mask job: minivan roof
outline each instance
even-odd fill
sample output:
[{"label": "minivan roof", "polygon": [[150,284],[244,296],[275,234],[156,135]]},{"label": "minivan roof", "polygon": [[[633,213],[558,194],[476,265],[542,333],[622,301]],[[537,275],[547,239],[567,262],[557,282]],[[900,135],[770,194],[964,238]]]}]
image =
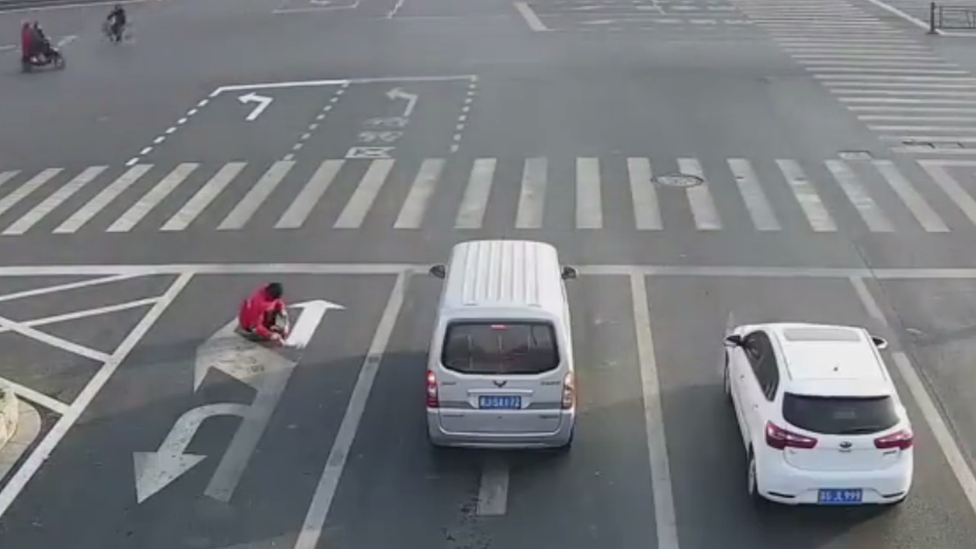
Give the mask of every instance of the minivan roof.
[{"label": "minivan roof", "polygon": [[452,310],[465,316],[462,311],[474,309],[493,309],[498,312],[518,309],[535,311],[531,315],[557,319],[562,313],[564,305],[561,270],[556,249],[551,245],[541,242],[518,240],[481,240],[460,243],[454,246],[450,263],[447,269],[445,285],[441,303],[442,310]]}]

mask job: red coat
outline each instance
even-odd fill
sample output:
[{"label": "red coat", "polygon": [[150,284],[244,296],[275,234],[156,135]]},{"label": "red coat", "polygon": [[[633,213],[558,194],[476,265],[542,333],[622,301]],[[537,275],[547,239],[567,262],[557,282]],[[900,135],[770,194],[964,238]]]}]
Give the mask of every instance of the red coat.
[{"label": "red coat", "polygon": [[273,335],[268,325],[268,314],[274,312],[280,312],[284,310],[284,302],[279,299],[271,299],[267,294],[265,287],[261,287],[242,303],[239,313],[239,323],[242,328],[253,331],[262,338],[269,338]]},{"label": "red coat", "polygon": [[32,31],[29,25],[24,24],[21,30],[21,45],[22,53],[27,54],[31,51],[32,41]]}]

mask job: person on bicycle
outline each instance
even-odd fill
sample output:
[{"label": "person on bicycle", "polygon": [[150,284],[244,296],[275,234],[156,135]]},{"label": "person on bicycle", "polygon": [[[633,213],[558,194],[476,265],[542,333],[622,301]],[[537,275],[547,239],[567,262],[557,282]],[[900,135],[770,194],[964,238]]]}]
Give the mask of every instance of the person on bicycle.
[{"label": "person on bicycle", "polygon": [[127,23],[127,15],[122,5],[116,3],[106,20],[110,26],[109,27],[110,36],[116,41],[120,41],[122,38],[122,34]]},{"label": "person on bicycle", "polygon": [[238,318],[241,329],[248,333],[273,342],[279,344],[283,343],[285,335],[277,327],[277,320],[280,315],[287,315],[283,298],[283,288],[280,283],[272,282],[259,288],[241,304]]}]

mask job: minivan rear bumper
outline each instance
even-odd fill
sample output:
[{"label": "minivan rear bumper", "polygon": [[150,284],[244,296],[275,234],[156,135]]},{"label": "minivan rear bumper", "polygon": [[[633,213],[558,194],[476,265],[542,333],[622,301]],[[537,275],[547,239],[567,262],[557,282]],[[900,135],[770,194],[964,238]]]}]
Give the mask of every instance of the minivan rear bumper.
[{"label": "minivan rear bumper", "polygon": [[554,432],[536,433],[504,432],[495,433],[489,432],[468,433],[464,432],[449,432],[442,429],[438,409],[427,409],[428,436],[432,444],[440,446],[493,449],[534,449],[564,447],[568,445],[572,440],[575,423],[575,409],[561,411],[560,428]]}]

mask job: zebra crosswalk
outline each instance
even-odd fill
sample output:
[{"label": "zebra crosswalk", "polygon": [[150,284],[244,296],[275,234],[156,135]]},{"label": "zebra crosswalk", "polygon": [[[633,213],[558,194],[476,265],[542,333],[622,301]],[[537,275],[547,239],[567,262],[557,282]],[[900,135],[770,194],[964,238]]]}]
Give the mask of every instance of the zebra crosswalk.
[{"label": "zebra crosswalk", "polygon": [[[976,228],[976,203],[967,188],[976,182],[957,179],[949,168],[888,160],[702,159],[690,157],[664,159],[638,157],[522,158],[457,158],[415,159],[325,159],[312,162],[280,161],[267,164],[240,162],[211,165],[189,162],[170,165],[137,164],[129,167],[91,166],[76,169],[48,168],[33,172],[16,170],[0,171],[0,238],[44,234],[215,231],[326,229],[340,231],[383,228],[395,231],[438,229],[505,231],[514,230],[716,231],[745,229],[763,233],[787,231],[830,233],[847,230],[875,233],[917,232],[945,233]],[[701,183],[678,187],[663,175],[695,176]]]}]

